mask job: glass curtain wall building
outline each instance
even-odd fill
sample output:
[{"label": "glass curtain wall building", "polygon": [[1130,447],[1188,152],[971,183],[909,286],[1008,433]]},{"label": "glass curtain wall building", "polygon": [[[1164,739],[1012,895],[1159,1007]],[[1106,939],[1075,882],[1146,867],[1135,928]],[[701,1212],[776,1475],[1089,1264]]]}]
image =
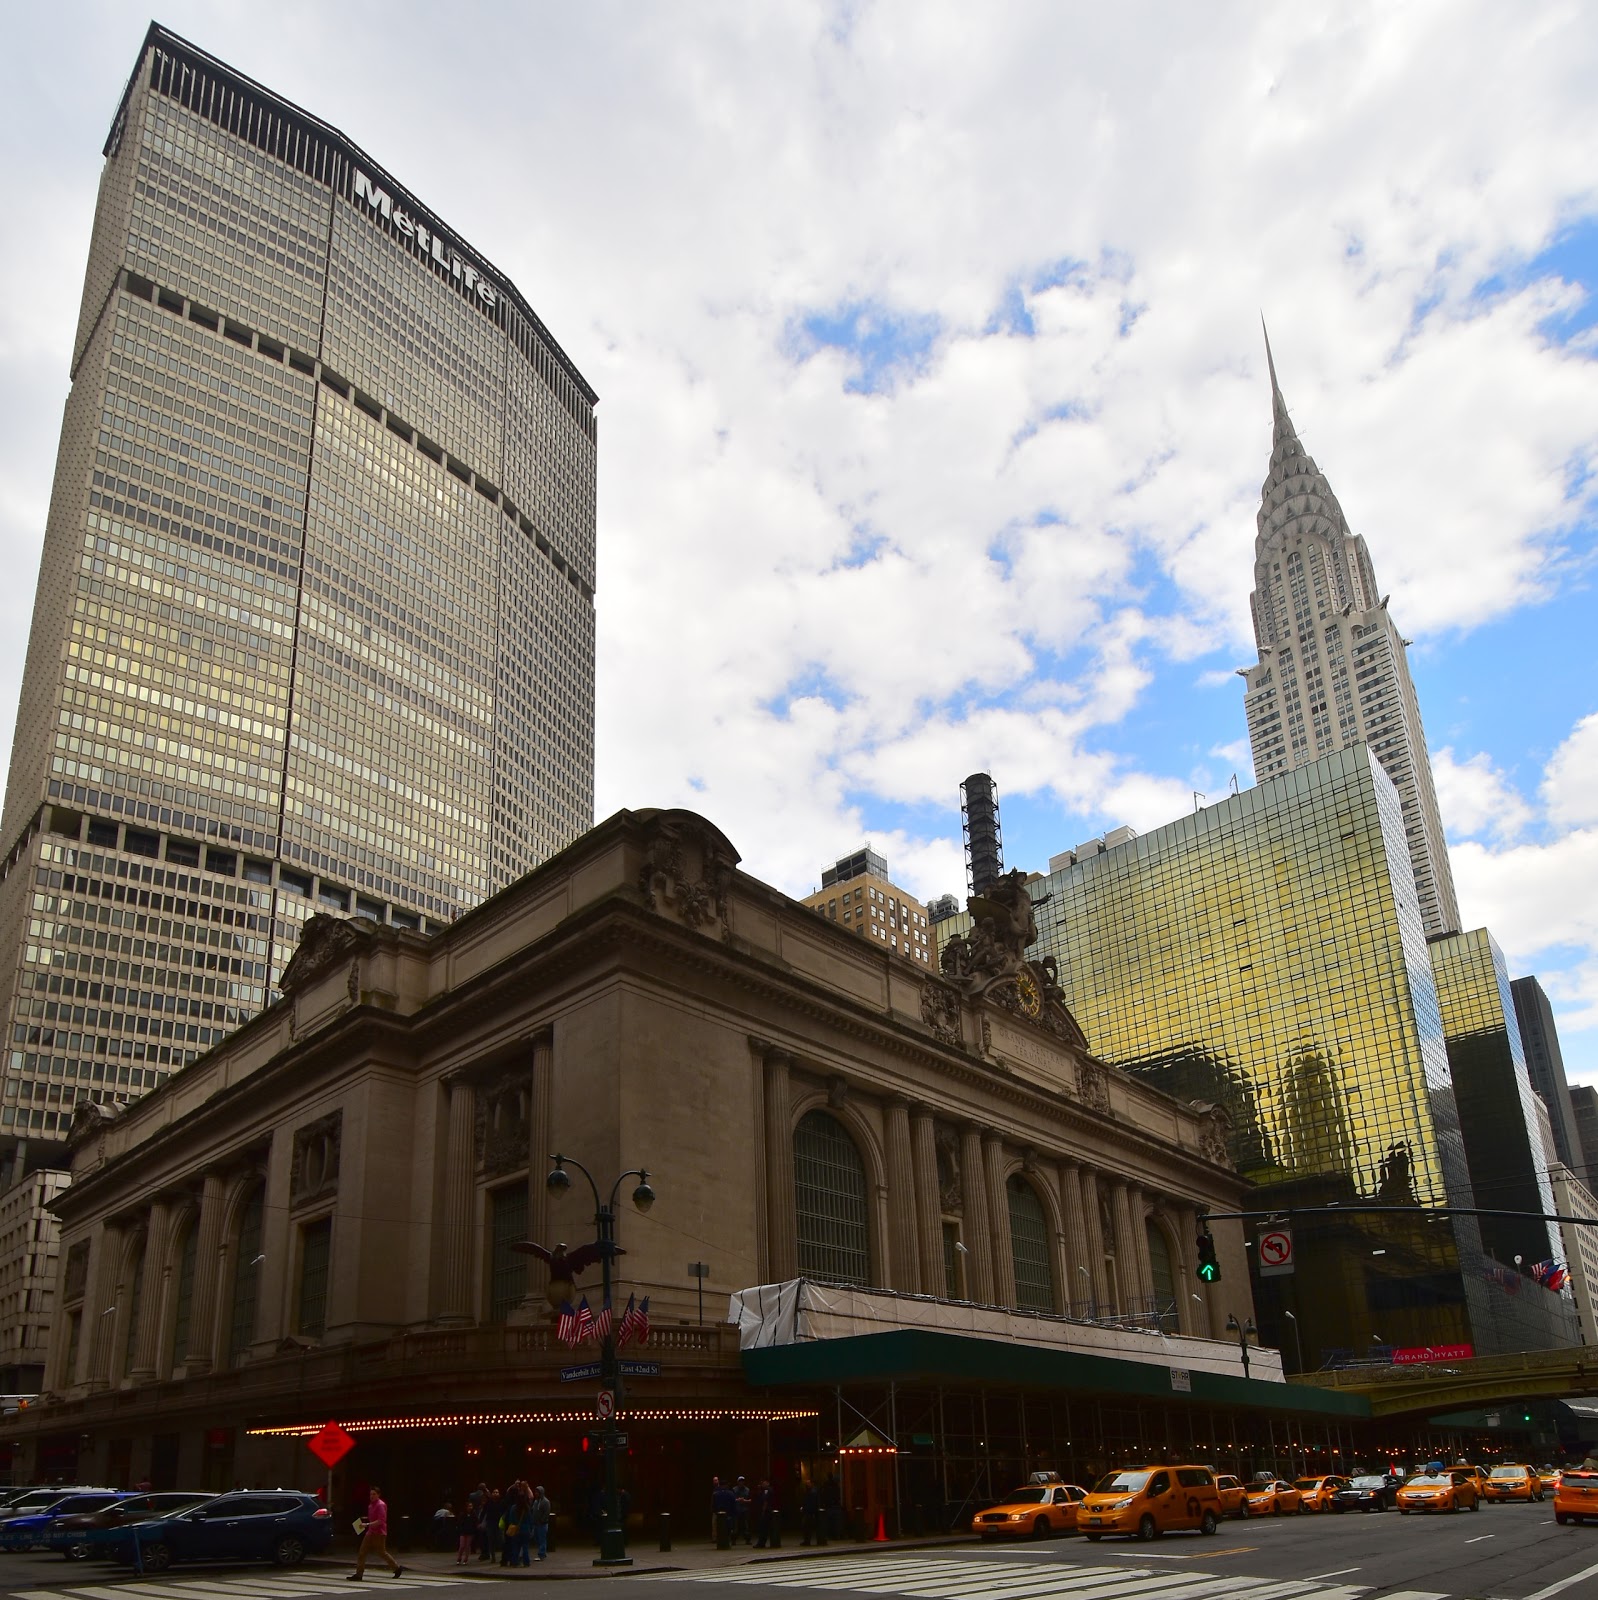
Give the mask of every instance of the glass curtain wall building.
[{"label": "glass curtain wall building", "polygon": [[0,1130],[64,1130],[77,1100],[139,1094],[270,1001],[306,917],[319,910],[424,929],[451,921],[592,825],[596,395],[509,280],[341,133],[158,26],[151,26],[107,140],[6,794],[0,910],[0,1002],[12,1034]]},{"label": "glass curtain wall building", "polygon": [[[1040,931],[1034,954],[1055,956],[1065,999],[1096,1053],[1181,1097],[1221,1104],[1231,1117],[1233,1156],[1266,1205],[1393,1204],[1472,1205],[1470,1178],[1450,1079],[1447,1049],[1398,792],[1367,747],[1355,744],[1145,835],[1072,859],[1033,884]],[[1494,1315],[1480,1231],[1473,1222],[1348,1217],[1296,1223],[1297,1274],[1256,1282],[1257,1317],[1267,1341],[1292,1354],[1291,1310],[1301,1323],[1305,1366],[1375,1347],[1471,1342],[1483,1353],[1556,1341],[1535,1317],[1526,1329]]]}]

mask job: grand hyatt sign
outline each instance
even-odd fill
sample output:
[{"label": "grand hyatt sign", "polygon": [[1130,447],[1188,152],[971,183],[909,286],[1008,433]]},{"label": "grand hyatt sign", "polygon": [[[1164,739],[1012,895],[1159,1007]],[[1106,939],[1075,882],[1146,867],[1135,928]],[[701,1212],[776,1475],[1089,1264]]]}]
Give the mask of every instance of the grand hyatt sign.
[{"label": "grand hyatt sign", "polygon": [[447,245],[443,236],[394,202],[386,191],[374,184],[364,172],[357,168],[353,171],[353,189],[355,200],[364,202],[370,212],[381,215],[417,252],[435,263],[454,278],[469,296],[473,296],[485,308],[493,308],[497,303],[499,291],[481,269]]}]

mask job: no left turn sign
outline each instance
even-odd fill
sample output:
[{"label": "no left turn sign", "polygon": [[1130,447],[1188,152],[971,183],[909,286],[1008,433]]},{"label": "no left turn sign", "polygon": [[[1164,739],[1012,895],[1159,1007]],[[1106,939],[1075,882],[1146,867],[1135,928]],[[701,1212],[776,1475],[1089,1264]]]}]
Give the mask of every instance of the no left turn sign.
[{"label": "no left turn sign", "polygon": [[596,1399],[596,1415],[601,1420],[607,1420],[611,1418],[614,1412],[615,1400],[614,1391],[607,1389],[603,1389],[598,1392]]},{"label": "no left turn sign", "polygon": [[1285,1228],[1267,1229],[1259,1235],[1257,1241],[1259,1270],[1261,1277],[1286,1275],[1294,1272],[1293,1241],[1291,1231]]}]

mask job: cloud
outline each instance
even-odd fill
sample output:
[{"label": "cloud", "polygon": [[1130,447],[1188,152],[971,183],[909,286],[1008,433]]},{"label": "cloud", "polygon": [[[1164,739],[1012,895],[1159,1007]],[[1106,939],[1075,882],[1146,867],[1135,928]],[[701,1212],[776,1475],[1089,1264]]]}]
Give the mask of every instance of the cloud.
[{"label": "cloud", "polygon": [[1598,712],[1584,718],[1555,753],[1549,764],[1543,786],[1543,796],[1550,818],[1556,823],[1570,827],[1598,823]]},{"label": "cloud", "polygon": [[1439,805],[1447,835],[1452,841],[1482,836],[1499,841],[1514,841],[1532,822],[1533,810],[1482,751],[1461,762],[1449,746],[1433,754],[1432,767]]}]

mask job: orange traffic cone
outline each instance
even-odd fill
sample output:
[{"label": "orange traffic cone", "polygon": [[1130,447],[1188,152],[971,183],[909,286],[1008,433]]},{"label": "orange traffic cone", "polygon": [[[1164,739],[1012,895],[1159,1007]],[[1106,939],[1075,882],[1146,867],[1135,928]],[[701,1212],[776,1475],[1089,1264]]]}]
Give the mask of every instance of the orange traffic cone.
[{"label": "orange traffic cone", "polygon": [[885,1521],[885,1513],[879,1510],[877,1526],[873,1542],[888,1542],[888,1536]]}]

